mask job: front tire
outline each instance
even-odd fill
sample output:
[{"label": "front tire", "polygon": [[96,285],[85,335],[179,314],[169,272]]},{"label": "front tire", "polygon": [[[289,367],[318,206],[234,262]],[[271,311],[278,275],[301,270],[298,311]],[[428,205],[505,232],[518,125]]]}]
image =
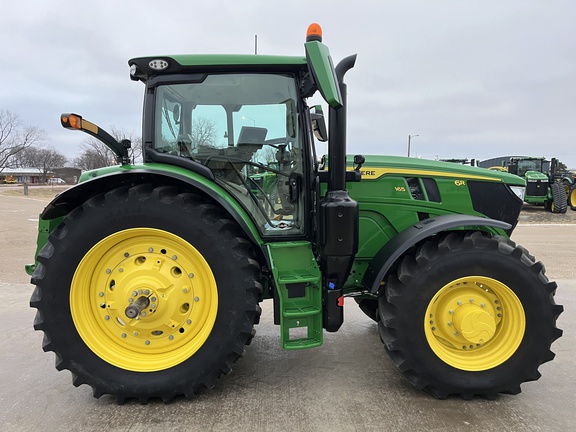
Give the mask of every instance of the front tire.
[{"label": "front tire", "polygon": [[547,281],[542,263],[536,263],[526,251],[504,237],[490,237],[479,232],[469,233],[452,232],[426,241],[412,253],[404,257],[396,272],[388,277],[379,298],[380,323],[379,332],[388,354],[411,383],[439,398],[457,395],[465,399],[478,395],[493,399],[500,393],[519,394],[521,382],[539,379],[538,366],[554,357],[549,347],[563,332],[556,327],[556,320],[563,308],[554,302],[556,283]]},{"label": "front tire", "polygon": [[130,188],[119,188],[93,198],[70,213],[51,235],[38,257],[39,264],[31,279],[36,286],[30,305],[38,309],[34,327],[45,332],[43,350],[56,352],[56,369],[68,369],[73,373],[73,385],[87,384],[93,387],[94,397],[112,393],[120,403],[127,398],[137,398],[144,403],[155,396],[167,401],[180,394],[190,397],[202,387],[213,387],[215,379],[231,370],[231,364],[242,356],[245,345],[251,341],[260,313],[258,302],[261,292],[259,270],[252,247],[236,224],[218,207],[191,193],[180,193],[174,188],[143,185]]}]

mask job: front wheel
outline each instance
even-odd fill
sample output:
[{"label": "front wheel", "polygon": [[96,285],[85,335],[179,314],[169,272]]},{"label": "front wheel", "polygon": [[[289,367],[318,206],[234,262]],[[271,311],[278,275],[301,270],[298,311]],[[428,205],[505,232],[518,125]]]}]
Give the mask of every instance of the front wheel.
[{"label": "front wheel", "polygon": [[254,251],[236,224],[218,207],[191,193],[180,193],[174,188],[143,185],[130,188],[119,188],[93,198],[70,213],[51,235],[38,257],[39,264],[31,279],[36,286],[30,305],[38,309],[34,326],[45,333],[44,350],[56,352],[57,369],[70,369],[74,385],[87,384],[93,387],[94,395],[113,394],[121,403],[127,398],[138,398],[142,403],[155,396],[167,401],[180,394],[190,397],[200,388],[213,386],[216,378],[230,371],[231,364],[243,354],[245,344],[250,343],[260,312],[258,302],[261,291],[258,266],[254,260]]},{"label": "front wheel", "polygon": [[425,241],[411,254],[404,257],[396,272],[387,279],[379,298],[380,334],[389,355],[411,383],[439,398],[445,398],[452,394],[468,399],[476,395],[493,398],[499,393],[519,394],[521,382],[539,379],[538,367],[555,356],[550,350],[551,343],[563,334],[556,326],[556,320],[563,308],[554,302],[556,283],[547,281],[542,263],[536,263],[524,249],[504,237],[491,237],[479,232],[465,234],[453,232]]}]

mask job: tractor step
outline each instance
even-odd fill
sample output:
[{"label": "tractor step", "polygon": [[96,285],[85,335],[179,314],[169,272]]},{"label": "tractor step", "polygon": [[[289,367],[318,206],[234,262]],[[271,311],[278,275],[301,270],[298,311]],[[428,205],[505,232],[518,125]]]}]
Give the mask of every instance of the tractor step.
[{"label": "tractor step", "polygon": [[281,331],[281,345],[283,349],[292,350],[310,348],[322,345],[323,341],[323,330],[321,273],[311,249],[311,244],[307,242],[283,242],[269,244],[268,248],[273,275],[275,279],[278,296],[280,325]]}]

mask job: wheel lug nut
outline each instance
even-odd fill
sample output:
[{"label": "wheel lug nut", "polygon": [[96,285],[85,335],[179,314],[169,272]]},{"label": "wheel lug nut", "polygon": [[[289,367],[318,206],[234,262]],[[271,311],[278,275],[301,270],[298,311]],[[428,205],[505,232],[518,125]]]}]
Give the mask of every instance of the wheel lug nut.
[{"label": "wheel lug nut", "polygon": [[129,253],[127,252],[125,252],[124,255],[125,258],[128,258],[129,257]]},{"label": "wheel lug nut", "polygon": [[152,253],[154,249],[151,247],[147,250],[151,253]]},{"label": "wheel lug nut", "polygon": [[135,297],[139,294],[138,293],[137,291],[133,291],[132,294],[133,297]]},{"label": "wheel lug nut", "polygon": [[127,334],[126,336],[126,333],[122,333],[121,336],[122,338],[126,338]]},{"label": "wheel lug nut", "polygon": [[105,320],[109,320],[110,318],[107,314],[104,318]]},{"label": "wheel lug nut", "polygon": [[154,302],[158,299],[154,296],[152,296],[151,299],[152,302]]},{"label": "wheel lug nut", "polygon": [[470,303],[474,303],[474,299],[471,298],[469,301]]},{"label": "wheel lug nut", "polygon": [[460,302],[459,300],[457,303],[458,306],[461,306],[462,304],[461,300]]},{"label": "wheel lug nut", "polygon": [[173,255],[172,258],[173,260],[177,260],[177,256],[175,255]]},{"label": "wheel lug nut", "polygon": [[190,273],[189,276],[189,278],[194,278],[194,274],[192,273]]},{"label": "wheel lug nut", "polygon": [[198,296],[196,296],[195,298],[194,296],[194,301],[197,302],[200,300]]},{"label": "wheel lug nut", "polygon": [[145,342],[146,345],[149,345],[150,343],[149,339],[148,341],[147,339]]},{"label": "wheel lug nut", "polygon": [[107,268],[109,269],[106,269],[106,273],[109,274],[111,273],[111,269]]}]

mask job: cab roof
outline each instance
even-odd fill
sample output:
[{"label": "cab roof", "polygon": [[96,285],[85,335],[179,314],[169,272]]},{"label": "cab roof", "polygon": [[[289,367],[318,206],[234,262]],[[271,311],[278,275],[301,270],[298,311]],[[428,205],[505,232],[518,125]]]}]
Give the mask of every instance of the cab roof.
[{"label": "cab roof", "polygon": [[207,72],[215,72],[272,71],[293,71],[307,68],[306,56],[285,56],[242,54],[199,54],[183,55],[157,56],[141,57],[130,59],[128,63],[131,68],[131,79],[136,80],[147,81],[150,76]]}]

